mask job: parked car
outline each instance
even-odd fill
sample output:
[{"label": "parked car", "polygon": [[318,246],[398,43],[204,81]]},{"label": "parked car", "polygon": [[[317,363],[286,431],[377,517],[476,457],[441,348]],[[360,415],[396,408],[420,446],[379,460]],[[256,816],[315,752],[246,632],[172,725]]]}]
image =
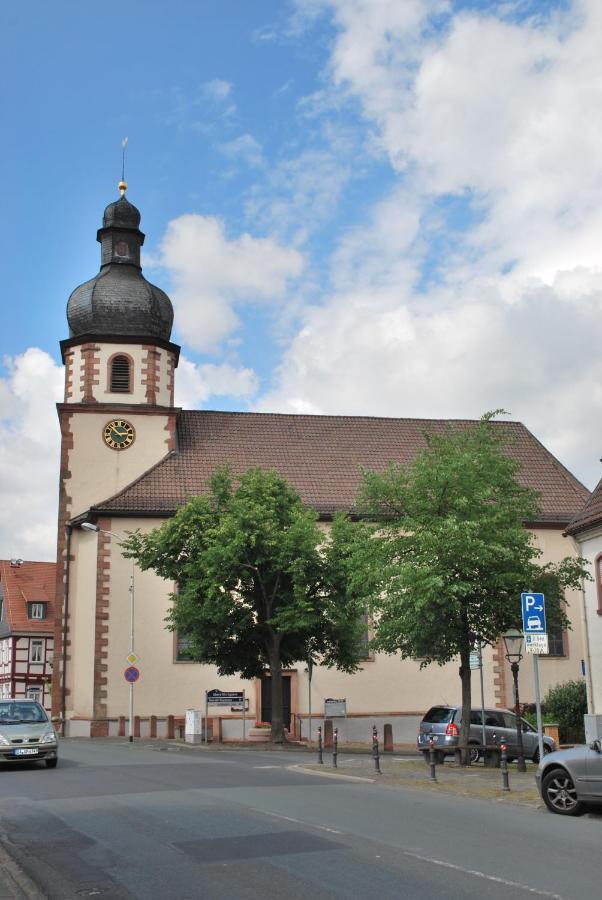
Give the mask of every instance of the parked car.
[{"label": "parked car", "polygon": [[58,761],[58,736],[43,707],[36,700],[22,699],[2,699],[0,703],[0,762],[11,763],[19,763],[43,760],[48,768],[56,768]]},{"label": "parked car", "polygon": [[[433,706],[425,715],[420,724],[417,739],[417,750],[426,756],[429,750],[429,740],[432,735],[435,746],[437,762],[442,762],[445,755],[454,752],[459,742],[462,709],[461,705],[447,706]],[[485,708],[485,744],[489,745],[506,743],[508,760],[516,758],[518,754],[515,714],[507,709]],[[471,761],[476,762],[482,754],[482,713],[480,707],[471,711],[471,724],[469,738],[471,749]],[[525,758],[539,762],[539,744],[537,731],[526,719],[521,719],[523,734],[523,746]],[[556,744],[552,738],[544,736],[544,755],[556,751]]]},{"label": "parked car", "polygon": [[560,815],[573,816],[582,813],[586,803],[602,803],[602,744],[600,740],[595,740],[589,745],[578,746],[550,754],[540,764],[535,776],[537,785],[544,802],[551,811]]}]

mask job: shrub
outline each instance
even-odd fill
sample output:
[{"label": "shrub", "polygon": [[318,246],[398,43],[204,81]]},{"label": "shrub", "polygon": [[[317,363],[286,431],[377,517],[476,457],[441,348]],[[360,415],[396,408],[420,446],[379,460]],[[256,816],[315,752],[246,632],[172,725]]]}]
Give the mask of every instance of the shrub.
[{"label": "shrub", "polygon": [[573,680],[550,688],[542,703],[547,719],[556,721],[559,726],[561,743],[583,743],[585,738],[584,731],[584,716],[587,712],[587,702],[585,681]]}]

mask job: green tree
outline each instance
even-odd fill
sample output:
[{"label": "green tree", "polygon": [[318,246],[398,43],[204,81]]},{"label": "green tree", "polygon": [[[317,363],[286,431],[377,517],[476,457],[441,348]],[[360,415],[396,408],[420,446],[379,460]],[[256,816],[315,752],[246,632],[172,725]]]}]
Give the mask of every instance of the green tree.
[{"label": "green tree", "polygon": [[167,627],[189,637],[193,659],[216,665],[221,676],[239,673],[245,678],[271,676],[272,741],[283,741],[282,670],[296,662],[310,659],[351,672],[358,668],[358,649],[362,631],[360,600],[348,578],[354,541],[350,521],[336,517],[329,538],[317,525],[317,513],[304,507],[299,496],[277,473],[251,469],[234,485],[228,468],[216,471],[207,495],[197,496],[160,527],[147,534],[135,533],[124,543],[125,555],[135,558],[139,566],[175,582],[178,588],[171,596],[173,604],[167,618]]},{"label": "green tree", "polygon": [[550,622],[568,624],[560,600],[566,587],[578,587],[585,572],[579,560],[568,558],[557,565],[538,566],[539,552],[523,523],[538,520],[537,495],[517,481],[519,467],[504,450],[500,427],[491,423],[496,413],[488,413],[475,425],[451,427],[443,434],[426,433],[426,449],[406,468],[393,464],[383,473],[365,472],[361,503],[364,513],[377,522],[370,541],[372,579],[365,579],[371,591],[375,622],[375,649],[421,660],[423,666],[434,662],[442,665],[459,656],[463,714],[460,741],[466,763],[471,701],[471,676],[468,657],[476,642],[492,645],[506,629],[519,625],[521,591],[544,589]]}]

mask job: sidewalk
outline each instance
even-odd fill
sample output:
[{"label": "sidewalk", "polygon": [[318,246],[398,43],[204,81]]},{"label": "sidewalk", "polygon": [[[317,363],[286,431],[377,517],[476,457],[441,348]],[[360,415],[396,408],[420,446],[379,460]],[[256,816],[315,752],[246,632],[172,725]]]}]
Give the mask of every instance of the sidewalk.
[{"label": "sidewalk", "polygon": [[317,764],[317,755],[313,757],[313,762],[303,763],[302,768],[313,773],[358,776],[376,783],[393,787],[402,786],[422,790],[443,792],[459,796],[487,799],[537,808],[544,806],[536,787],[534,777],[537,766],[527,763],[527,773],[517,772],[515,763],[508,766],[510,791],[503,791],[502,769],[486,769],[481,763],[464,768],[450,760],[436,767],[436,783],[431,780],[430,766],[419,760],[388,754],[380,757],[381,774],[376,773],[374,761],[369,755],[349,755],[343,749],[338,756],[338,765],[336,769],[332,766],[332,751],[325,751],[323,755],[324,765]]}]

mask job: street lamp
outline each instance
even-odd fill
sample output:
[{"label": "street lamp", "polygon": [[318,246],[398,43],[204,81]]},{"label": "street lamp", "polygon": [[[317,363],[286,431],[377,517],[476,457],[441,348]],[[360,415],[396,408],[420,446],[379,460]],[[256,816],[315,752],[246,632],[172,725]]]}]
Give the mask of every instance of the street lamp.
[{"label": "street lamp", "polygon": [[[132,569],[130,579],[130,642],[129,655],[134,655],[134,621],[135,599],[135,584],[134,575],[135,563],[132,559]],[[133,742],[134,702],[134,685],[131,681],[129,684],[129,719],[128,734],[129,742]],[[107,534],[113,537],[121,544],[122,537],[110,530],[102,529],[98,526],[90,522],[82,522],[79,528],[91,532]]]},{"label": "street lamp", "polygon": [[522,772],[526,772],[526,767],[522,736],[522,722],[520,714],[518,679],[519,663],[522,658],[522,652],[523,636],[521,632],[516,629],[510,629],[503,635],[503,639],[506,651],[506,658],[511,665],[514,687],[514,697],[518,755],[517,760],[517,771]]}]

